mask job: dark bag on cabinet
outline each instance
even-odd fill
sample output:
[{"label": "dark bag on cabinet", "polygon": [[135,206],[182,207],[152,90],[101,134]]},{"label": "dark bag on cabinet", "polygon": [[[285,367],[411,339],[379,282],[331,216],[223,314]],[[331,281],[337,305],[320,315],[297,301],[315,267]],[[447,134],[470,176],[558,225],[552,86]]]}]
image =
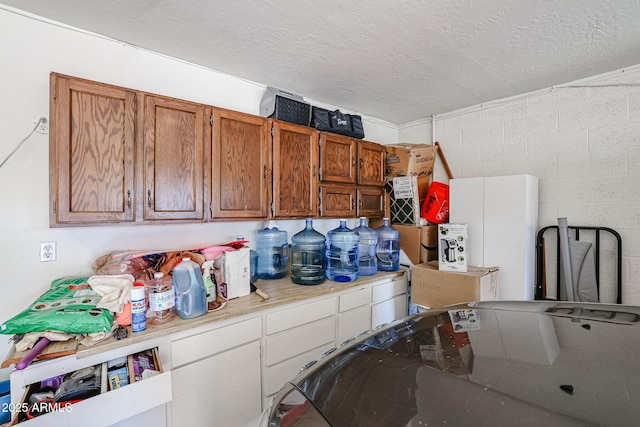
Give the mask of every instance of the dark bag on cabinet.
[{"label": "dark bag on cabinet", "polygon": [[364,138],[364,131],[362,123],[361,116],[342,113],[339,110],[331,111],[321,108],[313,106],[312,108],[311,121],[311,126],[321,131],[326,131],[361,139]]}]

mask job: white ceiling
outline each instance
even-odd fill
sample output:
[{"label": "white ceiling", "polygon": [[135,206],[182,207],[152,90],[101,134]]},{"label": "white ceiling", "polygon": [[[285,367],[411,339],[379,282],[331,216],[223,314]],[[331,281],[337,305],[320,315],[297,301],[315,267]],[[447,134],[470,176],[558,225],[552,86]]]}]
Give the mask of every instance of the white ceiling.
[{"label": "white ceiling", "polygon": [[324,0],[320,1],[276,0],[0,0],[5,5],[265,85],[271,85],[309,98],[398,124],[623,68],[640,63],[640,0]]}]

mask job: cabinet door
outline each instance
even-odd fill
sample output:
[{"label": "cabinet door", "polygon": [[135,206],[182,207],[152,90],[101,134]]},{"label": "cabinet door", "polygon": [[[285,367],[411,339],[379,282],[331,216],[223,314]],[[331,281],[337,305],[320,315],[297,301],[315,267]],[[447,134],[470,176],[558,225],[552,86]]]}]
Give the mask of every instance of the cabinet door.
[{"label": "cabinet door", "polygon": [[358,176],[357,183],[361,185],[367,185],[384,186],[384,149],[382,145],[366,141],[358,141]]},{"label": "cabinet door", "polygon": [[341,185],[334,185],[328,184],[326,185],[322,185],[320,191],[320,216],[325,217],[355,217],[356,211],[356,190],[353,186]]},{"label": "cabinet door", "polygon": [[135,92],[116,87],[60,75],[53,73],[51,79],[50,191],[51,204],[50,225],[54,227],[66,224],[101,223],[134,221],[134,160],[136,97]]},{"label": "cabinet door", "polygon": [[357,190],[357,216],[361,217],[378,218],[384,217],[385,208],[384,204],[385,200],[385,192],[384,188],[374,187],[359,187]]},{"label": "cabinet door", "polygon": [[172,220],[177,219],[200,220],[204,218],[204,192],[206,156],[210,156],[210,151],[205,149],[205,140],[210,141],[211,125],[205,126],[205,106],[194,103],[144,94],[144,122],[143,126],[144,138],[143,170],[144,176],[141,198],[145,220]]},{"label": "cabinet door", "polygon": [[315,129],[291,124],[285,122],[273,121],[273,216],[278,217],[308,217],[317,215],[317,205],[318,137],[318,133]]},{"label": "cabinet door", "polygon": [[173,398],[171,402],[171,426],[229,426],[256,425],[261,412],[261,390],[260,345],[259,341],[255,341],[185,366],[172,370],[172,380]]},{"label": "cabinet door", "polygon": [[214,114],[213,134],[212,207],[212,217],[217,218],[267,218],[271,178],[271,163],[270,159],[271,141],[268,136],[269,128],[269,120],[259,117],[226,110],[215,109]]},{"label": "cabinet door", "polygon": [[350,184],[355,184],[356,180],[356,141],[350,138],[330,133],[324,132],[320,134],[320,180],[324,182],[332,182]]}]

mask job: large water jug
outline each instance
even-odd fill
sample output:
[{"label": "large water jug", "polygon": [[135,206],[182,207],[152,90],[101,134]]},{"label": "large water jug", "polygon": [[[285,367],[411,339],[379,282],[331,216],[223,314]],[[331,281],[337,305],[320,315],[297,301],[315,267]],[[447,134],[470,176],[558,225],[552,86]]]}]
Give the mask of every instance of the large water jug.
[{"label": "large water jug", "polygon": [[305,228],[293,236],[291,240],[291,279],[294,283],[304,285],[317,285],[325,282],[325,236],[313,229],[312,218],[307,218]]},{"label": "large water jug", "polygon": [[360,238],[359,245],[359,276],[373,275],[378,271],[376,251],[378,241],[378,233],[373,229],[368,226],[367,218],[361,216],[360,221],[360,225],[353,230],[357,232]]},{"label": "large water jug", "polygon": [[286,230],[279,230],[277,226],[274,222],[270,221],[265,228],[256,232],[256,249],[258,256],[258,277],[261,279],[277,279],[285,277],[287,273],[288,261],[289,256],[288,249],[288,238]]},{"label": "large water jug", "polygon": [[382,226],[376,229],[378,233],[377,259],[379,271],[395,271],[399,270],[399,259],[400,239],[398,231],[389,226],[389,219],[384,217]]},{"label": "large water jug", "polygon": [[327,262],[326,275],[329,280],[340,282],[348,282],[356,280],[359,274],[359,254],[358,250],[359,236],[356,232],[350,229],[346,225],[346,220],[340,220],[340,226],[328,232],[326,238],[326,256]]},{"label": "large water jug", "polygon": [[203,315],[207,313],[207,303],[206,290],[200,266],[189,258],[185,257],[181,262],[174,267],[172,280],[174,284],[176,297],[175,304],[176,311],[181,318],[186,319],[192,318]]}]

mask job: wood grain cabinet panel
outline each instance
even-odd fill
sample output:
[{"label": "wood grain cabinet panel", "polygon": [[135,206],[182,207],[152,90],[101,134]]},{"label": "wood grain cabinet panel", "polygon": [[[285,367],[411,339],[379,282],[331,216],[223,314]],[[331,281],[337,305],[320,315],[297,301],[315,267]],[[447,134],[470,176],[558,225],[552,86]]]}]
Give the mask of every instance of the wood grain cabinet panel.
[{"label": "wood grain cabinet panel", "polygon": [[273,217],[312,217],[317,214],[318,182],[318,132],[311,128],[273,120]]},{"label": "wood grain cabinet panel", "polygon": [[144,144],[143,160],[144,188],[140,198],[145,220],[204,220],[205,152],[205,135],[209,135],[206,147],[210,145],[210,127],[205,125],[205,110],[211,111],[209,107],[194,103],[145,94],[144,99],[144,122],[142,127]]},{"label": "wood grain cabinet panel", "polygon": [[125,89],[51,73],[50,127],[50,223],[52,227],[74,224],[129,222],[134,220],[134,157],[136,102],[136,93]]},{"label": "wood grain cabinet panel", "polygon": [[357,183],[360,185],[384,186],[384,148],[382,145],[366,141],[358,141],[358,176]]},{"label": "wood grain cabinet panel", "polygon": [[321,217],[350,218],[355,217],[356,213],[356,190],[355,186],[326,184],[321,186],[320,193],[320,213]]},{"label": "wood grain cabinet panel", "polygon": [[320,133],[320,180],[323,182],[330,182],[350,184],[355,184],[356,180],[356,165],[357,145],[356,141],[350,138],[326,132]]},{"label": "wood grain cabinet panel", "polygon": [[214,109],[213,131],[212,218],[267,218],[268,212],[271,178],[271,139],[269,135],[270,120],[260,117],[227,110]]},{"label": "wood grain cabinet panel", "polygon": [[372,218],[381,218],[384,216],[385,208],[385,192],[384,188],[372,187],[358,187],[357,192],[357,216]]}]

